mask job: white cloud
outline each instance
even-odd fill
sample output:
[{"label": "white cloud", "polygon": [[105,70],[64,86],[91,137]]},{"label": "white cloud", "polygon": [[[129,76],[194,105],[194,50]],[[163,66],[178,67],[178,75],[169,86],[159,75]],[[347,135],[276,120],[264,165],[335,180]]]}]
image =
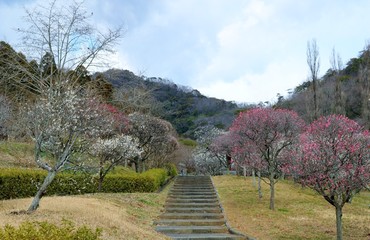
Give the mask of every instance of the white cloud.
[{"label": "white cloud", "polygon": [[287,94],[288,89],[293,88],[297,82],[297,79],[301,79],[302,83],[305,79],[301,77],[306,71],[305,66],[298,63],[293,59],[283,62],[275,62],[268,65],[262,73],[246,73],[235,79],[231,80],[225,80],[218,78],[211,80],[206,83],[201,83],[195,87],[206,95],[232,101],[243,102],[253,102],[268,101],[272,102],[276,100],[277,93],[283,95]]}]

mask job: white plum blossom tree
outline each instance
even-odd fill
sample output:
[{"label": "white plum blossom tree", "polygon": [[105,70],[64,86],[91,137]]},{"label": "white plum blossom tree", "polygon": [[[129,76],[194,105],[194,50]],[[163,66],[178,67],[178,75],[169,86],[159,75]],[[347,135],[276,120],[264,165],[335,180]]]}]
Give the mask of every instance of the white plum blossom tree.
[{"label": "white plum blossom tree", "polygon": [[221,130],[212,126],[206,126],[198,129],[195,133],[196,138],[197,142],[197,146],[194,150],[192,154],[194,161],[195,161],[196,171],[201,174],[209,174],[214,175],[221,174],[222,170],[226,168],[226,156],[220,156],[219,152],[215,151],[212,146],[213,142],[219,137],[225,133]]},{"label": "white plum blossom tree", "polygon": [[170,123],[162,119],[145,114],[134,113],[129,115],[129,127],[128,134],[138,139],[139,143],[139,146],[142,151],[141,157],[132,160],[135,164],[136,171],[139,172],[143,171],[144,163],[151,161],[155,161],[159,158],[163,158],[175,151],[178,145],[177,140],[174,135],[175,135],[175,131]]},{"label": "white plum blossom tree", "polygon": [[[7,76],[11,78],[16,78],[18,84],[25,88],[35,96],[35,104],[28,108],[26,116],[29,132],[35,143],[35,160],[38,166],[48,171],[48,174],[29,207],[28,212],[34,211],[38,208],[40,199],[58,172],[64,169],[66,165],[77,159],[74,153],[85,151],[89,141],[97,137],[110,135],[105,131],[110,131],[112,120],[99,110],[99,101],[90,99],[85,89],[81,88],[84,76],[91,66],[98,66],[104,57],[113,52],[113,47],[121,37],[122,28],[104,30],[96,28],[91,22],[92,14],[85,9],[82,1],[73,1],[69,4],[58,0],[53,0],[46,4],[39,5],[32,9],[26,9],[26,14],[24,20],[27,24],[26,27],[17,29],[21,36],[22,41],[21,46],[30,61],[29,66],[24,66],[25,61],[19,61],[19,55],[13,55],[4,65],[11,66],[16,69],[14,76]],[[46,152],[51,159],[44,158]]]},{"label": "white plum blossom tree", "polygon": [[132,137],[128,135],[119,135],[112,138],[106,139],[99,138],[92,146],[90,151],[92,155],[99,157],[99,185],[98,190],[101,191],[103,181],[108,172],[116,166],[120,164],[126,163],[131,159],[139,157],[142,152],[139,147],[138,139]]},{"label": "white plum blossom tree", "polygon": [[[81,92],[70,88],[63,91],[57,91],[51,90],[35,104],[29,107],[25,115],[30,135],[35,142],[35,161],[39,167],[48,171],[47,176],[37,192],[27,212],[31,212],[37,209],[41,198],[55,177],[57,173],[63,170],[69,164],[75,164],[79,157],[75,157],[75,153],[85,152],[92,139],[102,135],[106,135],[110,132],[113,121],[108,114],[103,114],[94,100],[81,94]],[[45,155],[49,156],[47,159]]]}]

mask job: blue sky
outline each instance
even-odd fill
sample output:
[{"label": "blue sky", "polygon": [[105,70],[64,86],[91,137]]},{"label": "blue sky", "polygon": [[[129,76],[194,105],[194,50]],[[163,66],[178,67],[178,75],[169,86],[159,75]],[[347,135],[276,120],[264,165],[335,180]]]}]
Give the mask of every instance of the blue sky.
[{"label": "blue sky", "polygon": [[[93,20],[97,25],[111,27],[123,24],[127,30],[117,49],[117,53],[111,58],[113,67],[131,70],[135,73],[153,77],[167,78],[176,83],[197,89],[207,96],[243,102],[275,101],[277,93],[285,95],[288,91],[307,79],[306,49],[307,41],[315,38],[319,47],[321,66],[319,75],[324,75],[330,64],[329,59],[334,46],[345,64],[351,57],[356,57],[370,38],[370,13],[370,1],[366,0],[348,1],[342,0],[167,0],[85,0],[86,8],[94,13]],[[18,37],[13,29],[21,27],[25,7],[29,8],[45,0],[0,0],[0,39],[16,45]]]}]

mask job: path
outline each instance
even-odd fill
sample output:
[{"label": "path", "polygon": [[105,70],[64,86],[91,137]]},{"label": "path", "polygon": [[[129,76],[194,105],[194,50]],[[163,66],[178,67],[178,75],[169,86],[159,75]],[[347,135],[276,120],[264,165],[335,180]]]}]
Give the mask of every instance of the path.
[{"label": "path", "polygon": [[174,184],[168,195],[165,207],[165,213],[162,214],[157,222],[156,230],[174,239],[231,239],[248,239],[245,237],[230,233],[226,225],[226,221],[223,214],[215,189],[209,176],[178,176],[176,179]]}]

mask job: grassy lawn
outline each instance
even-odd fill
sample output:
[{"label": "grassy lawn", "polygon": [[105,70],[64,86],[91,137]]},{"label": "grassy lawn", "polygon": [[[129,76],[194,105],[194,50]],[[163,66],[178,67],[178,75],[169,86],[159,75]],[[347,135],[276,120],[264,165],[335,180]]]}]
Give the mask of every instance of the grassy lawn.
[{"label": "grassy lawn", "polygon": [[[281,181],[276,184],[276,200],[275,205],[276,211],[269,210],[269,186],[264,183],[262,187],[264,195],[262,201],[258,200],[257,190],[253,185],[252,178],[245,178],[236,176],[215,176],[213,180],[219,194],[229,222],[233,228],[256,238],[265,240],[274,239],[336,239],[335,210],[325,199],[311,190],[289,181]],[[367,191],[355,196],[351,204],[346,204],[343,209],[343,227],[344,239],[355,240],[370,240],[370,192]]]},{"label": "grassy lawn", "polygon": [[46,221],[57,224],[61,222],[65,219],[72,221],[77,226],[86,225],[93,229],[98,228],[103,229],[102,238],[108,240],[129,239],[167,239],[165,236],[158,233],[154,230],[153,222],[161,213],[168,189],[168,186],[162,193],[132,193],[110,194],[99,194],[79,196],[45,197],[41,200],[40,208],[35,213],[28,215],[14,215],[10,213],[13,211],[26,210],[28,206],[31,202],[31,198],[0,201],[0,227],[9,224],[16,226],[25,221]]},{"label": "grassy lawn", "polygon": [[34,144],[32,143],[15,142],[7,141],[0,141],[0,167],[37,167],[34,158]]}]

